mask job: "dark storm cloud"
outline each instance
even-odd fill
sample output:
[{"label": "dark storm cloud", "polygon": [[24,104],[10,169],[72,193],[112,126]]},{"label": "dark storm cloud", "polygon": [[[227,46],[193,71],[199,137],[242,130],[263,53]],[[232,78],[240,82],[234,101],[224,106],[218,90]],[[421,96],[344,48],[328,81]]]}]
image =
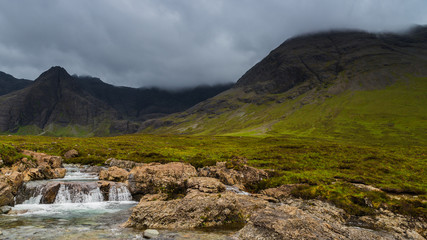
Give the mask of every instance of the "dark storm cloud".
[{"label": "dark storm cloud", "polygon": [[34,79],[43,71],[54,65],[64,66],[70,73],[97,76],[110,83],[135,87],[146,86],[178,87],[214,83],[236,81],[243,73],[286,39],[296,34],[335,28],[354,28],[372,31],[383,31],[398,30],[413,24],[427,24],[427,1],[423,0],[268,0],[121,0],[32,0],[8,1],[0,1],[0,71],[5,71],[17,77]]}]

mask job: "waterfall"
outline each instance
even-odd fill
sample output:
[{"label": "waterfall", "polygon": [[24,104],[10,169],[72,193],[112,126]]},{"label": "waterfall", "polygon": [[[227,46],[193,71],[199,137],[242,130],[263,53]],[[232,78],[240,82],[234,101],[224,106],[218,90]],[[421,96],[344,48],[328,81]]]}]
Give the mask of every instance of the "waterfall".
[{"label": "waterfall", "polygon": [[132,198],[131,194],[125,184],[117,184],[112,186],[111,185],[109,192],[109,201],[131,201],[132,199]]},{"label": "waterfall", "polygon": [[126,202],[132,201],[132,196],[125,183],[108,182],[108,189],[101,186],[98,182],[98,177],[92,173],[80,171],[82,167],[77,167],[73,165],[68,167],[67,168],[67,176],[63,179],[59,179],[35,181],[26,182],[19,190],[15,198],[15,204],[33,205],[42,204],[92,203],[112,201],[113,202],[123,201]]},{"label": "waterfall", "polygon": [[61,184],[61,185],[56,196],[54,203],[58,204],[63,203],[84,203],[97,202],[101,202],[104,200],[102,194],[100,190],[97,186],[91,189],[83,188],[80,185],[76,188],[71,185]]}]

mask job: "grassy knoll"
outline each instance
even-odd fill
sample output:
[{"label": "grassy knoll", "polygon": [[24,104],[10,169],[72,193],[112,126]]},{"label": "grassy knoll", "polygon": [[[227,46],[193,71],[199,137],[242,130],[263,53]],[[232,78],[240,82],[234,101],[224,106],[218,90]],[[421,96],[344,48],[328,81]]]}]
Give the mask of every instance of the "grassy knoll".
[{"label": "grassy knoll", "polygon": [[[220,136],[188,136],[128,135],[115,137],[91,138],[66,138],[35,136],[0,136],[2,158],[5,159],[5,149],[26,149],[60,155],[71,149],[75,149],[80,153],[79,157],[67,161],[71,163],[101,164],[108,158],[112,157],[140,162],[162,162],[181,161],[188,162],[197,167],[212,165],[219,161],[230,161],[236,157],[243,157],[247,159],[248,164],[260,168],[274,170],[273,177],[255,186],[249,186],[254,192],[264,188],[293,183],[307,183],[294,191],[294,195],[305,198],[318,198],[328,200],[354,214],[370,214],[374,208],[386,207],[395,211],[416,216],[427,216],[427,148],[422,145],[405,146],[393,145],[382,146],[376,145],[368,145],[299,137],[269,137],[265,138]],[[413,195],[412,197],[396,199],[382,193],[362,190],[349,183],[359,183],[368,184],[385,190],[390,193]]]}]

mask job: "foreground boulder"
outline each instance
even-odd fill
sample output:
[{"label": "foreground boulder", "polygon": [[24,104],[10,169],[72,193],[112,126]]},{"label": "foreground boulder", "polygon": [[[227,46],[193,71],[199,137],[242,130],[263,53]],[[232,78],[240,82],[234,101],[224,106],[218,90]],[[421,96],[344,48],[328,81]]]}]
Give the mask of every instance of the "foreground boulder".
[{"label": "foreground boulder", "polygon": [[[348,217],[343,210],[327,203],[316,200],[312,200],[306,201],[293,199],[289,199],[283,204],[276,204],[270,205],[253,213],[248,223],[245,227],[235,234],[234,239],[260,239],[264,240],[287,239],[344,239],[348,240],[359,239],[390,239],[424,239],[421,235],[414,231],[395,228],[377,228],[369,229],[352,226],[348,224]],[[405,225],[408,220],[407,218],[399,223]]]},{"label": "foreground boulder", "polygon": [[162,228],[185,229],[203,227],[209,227],[224,226],[230,224],[243,224],[249,218],[248,214],[256,209],[263,208],[269,203],[259,199],[244,195],[240,195],[232,192],[226,192],[218,194],[214,194],[202,193],[196,190],[191,190],[184,198],[166,201],[142,201],[134,208],[131,216],[125,224],[126,227],[145,228]]},{"label": "foreground boulder", "polygon": [[100,170],[99,175],[99,179],[102,180],[120,182],[124,182],[128,180],[129,172],[124,169],[118,167],[112,166],[114,167],[111,167],[106,170]]},{"label": "foreground boulder", "polygon": [[132,195],[138,195],[153,194],[163,192],[185,192],[186,188],[186,181],[192,177],[197,177],[197,172],[195,168],[189,164],[178,162],[171,162],[173,163],[161,164],[154,163],[152,164],[147,164],[133,168],[130,172],[128,180],[128,186]]},{"label": "foreground boulder", "polygon": [[215,166],[206,167],[199,169],[199,176],[204,177],[210,177],[219,179],[223,183],[227,185],[249,186],[257,183],[264,179],[268,178],[268,173],[263,170],[244,165],[235,166],[229,169],[226,162],[217,162]]}]

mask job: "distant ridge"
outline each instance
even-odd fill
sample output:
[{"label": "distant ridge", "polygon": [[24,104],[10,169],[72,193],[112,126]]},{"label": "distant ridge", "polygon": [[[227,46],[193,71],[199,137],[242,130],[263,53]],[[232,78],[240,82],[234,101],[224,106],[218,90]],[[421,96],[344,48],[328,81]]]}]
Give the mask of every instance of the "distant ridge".
[{"label": "distant ridge", "polygon": [[9,75],[8,86],[19,85],[16,91],[12,91],[7,94],[0,96],[0,132],[6,132],[22,134],[42,134],[62,136],[103,136],[113,134],[133,133],[138,131],[141,122],[175,112],[182,111],[231,87],[231,85],[221,85],[210,87],[201,87],[174,92],[156,89],[138,89],[123,87],[117,87],[103,82],[98,78],[70,76],[64,68],[56,66],[43,73],[34,81],[28,81],[18,80]]},{"label": "distant ridge", "polygon": [[237,82],[234,87],[183,112],[171,115],[162,119],[152,120],[145,123],[143,132],[153,133],[243,135],[296,135],[301,136],[343,138],[363,141],[378,140],[416,142],[422,141],[427,142],[427,49],[427,27],[419,26],[401,34],[384,33],[378,34],[359,31],[334,31],[311,34],[292,38],[286,41],[244,74]]},{"label": "distant ridge", "polygon": [[14,91],[24,88],[30,85],[31,85],[32,81],[24,79],[17,79],[11,75],[8,74],[0,71],[0,96],[3,95],[7,94]]}]

